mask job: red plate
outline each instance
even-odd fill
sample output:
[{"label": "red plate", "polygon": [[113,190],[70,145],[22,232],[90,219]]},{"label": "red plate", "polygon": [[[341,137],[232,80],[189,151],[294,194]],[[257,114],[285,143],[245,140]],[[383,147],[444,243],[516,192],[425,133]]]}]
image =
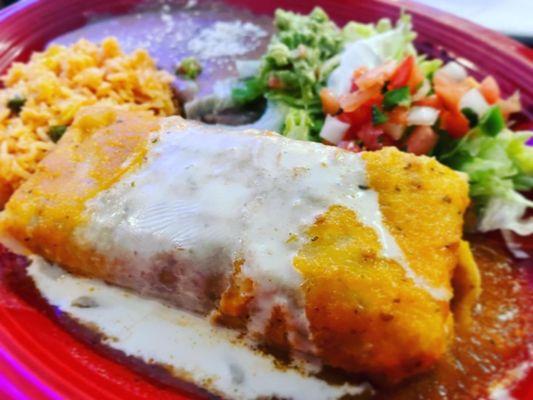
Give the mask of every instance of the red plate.
[{"label": "red plate", "polygon": [[[20,262],[0,249],[0,392],[3,398],[57,399],[61,398],[82,399],[187,399],[204,397],[189,386],[177,390],[161,385],[98,353],[90,346],[68,334],[47,315],[20,296],[20,291],[13,291],[8,278],[9,265]],[[397,18],[401,5],[414,16],[415,29],[419,34],[417,45],[439,57],[459,57],[464,64],[470,66],[474,75],[494,75],[507,95],[520,89],[526,116],[533,120],[533,51],[506,37],[453,16],[412,2],[355,0],[306,2],[297,0],[261,1],[230,0],[229,3],[246,7],[256,12],[271,14],[277,6],[307,13],[313,5],[320,5],[340,24],[352,19],[369,22],[385,17]],[[25,60],[32,51],[42,49],[46,42],[59,35],[82,26],[93,16],[127,13],[142,1],[136,0],[24,0],[0,12],[0,71],[4,71],[14,60]],[[533,398],[533,380],[530,376],[520,390],[520,397],[525,399]]]}]

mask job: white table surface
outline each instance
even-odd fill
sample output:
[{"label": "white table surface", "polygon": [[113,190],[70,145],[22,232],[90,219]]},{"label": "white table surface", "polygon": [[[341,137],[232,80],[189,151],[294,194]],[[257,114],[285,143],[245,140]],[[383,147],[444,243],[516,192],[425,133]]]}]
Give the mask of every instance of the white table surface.
[{"label": "white table surface", "polygon": [[533,0],[415,0],[421,3],[450,12],[489,28],[511,36],[519,37],[525,39],[533,39]]}]

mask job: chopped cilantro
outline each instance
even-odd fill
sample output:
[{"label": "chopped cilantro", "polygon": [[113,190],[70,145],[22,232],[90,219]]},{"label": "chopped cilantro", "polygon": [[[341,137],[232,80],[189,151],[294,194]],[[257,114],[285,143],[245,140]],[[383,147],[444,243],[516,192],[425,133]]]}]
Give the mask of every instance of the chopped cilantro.
[{"label": "chopped cilantro", "polygon": [[384,109],[389,110],[399,105],[404,106],[408,106],[411,100],[409,90],[410,89],[406,86],[400,88],[388,91],[384,94],[383,105]]},{"label": "chopped cilantro", "polygon": [[486,135],[491,136],[495,136],[505,128],[505,121],[502,114],[501,109],[497,106],[492,106],[483,116],[479,122],[479,127]]},{"label": "chopped cilantro", "polygon": [[388,119],[387,115],[383,113],[383,112],[378,106],[374,105],[372,107],[372,122],[374,126],[379,125],[386,123]]}]

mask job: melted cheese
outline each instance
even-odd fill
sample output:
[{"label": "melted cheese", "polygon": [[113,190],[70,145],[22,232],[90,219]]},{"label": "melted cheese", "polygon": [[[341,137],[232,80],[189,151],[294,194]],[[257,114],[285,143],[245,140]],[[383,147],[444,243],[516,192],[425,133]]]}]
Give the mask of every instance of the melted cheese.
[{"label": "melted cheese", "polygon": [[156,301],[137,296],[126,290],[106,285],[101,281],[73,276],[35,256],[28,270],[38,289],[48,302],[90,329],[96,327],[103,336],[104,344],[151,364],[161,364],[176,377],[198,385],[225,398],[241,399],[276,398],[311,400],[336,399],[345,396],[373,392],[368,384],[337,383],[333,384],[314,376],[295,366],[281,367],[272,357],[253,349],[233,330],[212,326],[207,320],[164,305]]},{"label": "melted cheese", "polygon": [[360,155],[317,144],[289,140],[278,135],[255,131],[239,132],[185,122],[179,118],[167,118],[159,131],[152,134],[145,162],[114,185],[87,202],[85,212],[87,224],[77,228],[76,235],[80,243],[86,243],[111,260],[120,260],[128,269],[129,274],[141,276],[148,273],[154,258],[161,254],[176,254],[181,263],[195,265],[189,279],[185,279],[179,288],[182,307],[191,310],[199,309],[195,281],[207,275],[216,275],[232,269],[233,262],[243,259],[242,273],[255,283],[254,312],[248,326],[250,333],[263,333],[275,306],[288,312],[291,328],[289,341],[296,350],[313,351],[301,290],[302,278],[293,265],[293,259],[304,243],[306,229],[333,205],[340,205],[354,211],[363,225],[372,229],[379,240],[382,256],[401,265],[407,278],[439,300],[448,300],[451,294],[447,288],[434,288],[414,272],[383,220],[377,193],[368,186],[365,163]]},{"label": "melted cheese", "polygon": [[[0,218],[2,227],[6,232],[6,236],[16,238],[23,244],[30,244],[33,252],[49,258],[61,264],[71,266],[80,270],[79,266],[99,268],[100,260],[93,254],[77,246],[71,240],[74,229],[85,223],[87,215],[83,213],[87,201],[116,183],[131,170],[137,168],[142,162],[147,149],[148,133],[159,128],[158,119],[147,113],[137,113],[103,107],[88,107],[79,113],[71,128],[59,144],[39,165],[37,170],[12,196]],[[113,127],[114,134],[110,134],[110,123]]]}]

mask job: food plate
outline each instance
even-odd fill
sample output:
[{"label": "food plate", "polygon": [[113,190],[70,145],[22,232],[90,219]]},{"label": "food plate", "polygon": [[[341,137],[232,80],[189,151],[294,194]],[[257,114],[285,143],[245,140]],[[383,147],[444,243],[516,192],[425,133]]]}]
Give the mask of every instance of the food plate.
[{"label": "food plate", "polygon": [[[26,291],[14,286],[13,267],[22,262],[2,250],[0,290],[0,354],[1,388],[7,396],[14,398],[95,398],[104,399],[127,398],[205,398],[207,394],[185,384],[177,388],[167,385],[164,371],[151,370],[152,377],[147,377],[144,369],[133,360],[122,357],[119,363],[111,361],[109,357],[121,357],[89,344],[96,339],[82,332],[78,333],[84,340],[75,339],[62,328],[70,321],[54,318],[54,310],[43,304],[28,287]],[[533,58],[531,50],[505,37],[444,13],[405,1],[403,5],[413,15],[415,27],[419,34],[417,45],[426,52],[442,58],[459,58],[464,65],[470,66],[473,76],[493,75],[497,78],[504,94],[509,95],[517,88],[521,91],[525,117],[531,119],[533,115]],[[128,13],[139,5],[139,1],[34,1],[23,1],[0,13],[0,30],[2,37],[2,53],[0,57],[0,70],[4,70],[15,60],[26,60],[31,51],[42,49],[46,43],[58,36],[77,28],[98,17]],[[375,1],[320,1],[320,5],[340,24],[352,19],[370,22],[382,17],[397,17],[401,8],[397,2]],[[259,13],[271,14],[276,7],[309,13],[311,7],[304,2],[292,1],[270,2],[228,1],[233,5]],[[522,383],[514,389],[515,398],[526,399],[533,395],[533,376],[522,377]],[[526,262],[516,265],[525,275]],[[528,278],[530,291],[533,277],[530,269]]]}]

